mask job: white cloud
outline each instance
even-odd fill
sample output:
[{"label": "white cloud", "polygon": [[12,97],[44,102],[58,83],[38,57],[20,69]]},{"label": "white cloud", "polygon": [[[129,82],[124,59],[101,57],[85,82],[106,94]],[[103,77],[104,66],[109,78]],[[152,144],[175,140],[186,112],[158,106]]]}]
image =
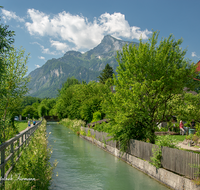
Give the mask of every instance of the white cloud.
[{"label": "white cloud", "polygon": [[1,17],[6,20],[9,20],[14,19],[19,22],[24,22],[26,21],[22,18],[16,15],[15,12],[10,11],[3,9],[2,10],[2,14],[5,16]]},{"label": "white cloud", "polygon": [[32,44],[36,44],[40,46],[42,50],[42,53],[47,54],[56,55],[58,54],[54,51],[52,52],[48,49],[50,48],[44,48],[44,46],[43,46],[37,42],[33,42]]},{"label": "white cloud", "polygon": [[130,39],[141,39],[139,38],[147,39],[149,34],[153,33],[147,29],[143,31],[138,27],[134,26],[130,26],[124,15],[120,13],[115,13],[111,14],[107,13],[102,14],[98,19],[94,18],[93,22],[89,22],[87,18],[82,16],[76,15],[72,15],[64,11],[52,17],[44,13],[34,9],[28,9],[27,13],[29,16],[32,22],[26,22],[25,24],[28,30],[31,35],[48,36],[54,38],[56,37],[64,41],[68,41],[66,43],[62,43],[58,41],[50,40],[52,46],[53,46],[58,50],[64,51],[68,49],[67,43],[75,45],[75,49],[90,49],[94,47],[99,44],[102,39],[104,35],[110,34],[117,38],[124,37]]},{"label": "white cloud", "polygon": [[191,56],[194,57],[200,58],[200,56],[198,56],[197,57],[196,52],[192,52]]},{"label": "white cloud", "polygon": [[61,53],[65,53],[68,49],[69,51],[69,46],[65,43],[60,43],[62,42],[51,40],[50,38],[51,47],[55,47],[57,51],[58,50],[63,52]]},{"label": "white cloud", "polygon": [[194,52],[193,51],[191,56],[193,57],[197,57],[196,53]]},{"label": "white cloud", "polygon": [[35,63],[35,67],[38,68],[40,68],[40,65],[36,65]]},{"label": "white cloud", "polygon": [[45,57],[41,56],[38,56],[39,59],[45,60]]}]

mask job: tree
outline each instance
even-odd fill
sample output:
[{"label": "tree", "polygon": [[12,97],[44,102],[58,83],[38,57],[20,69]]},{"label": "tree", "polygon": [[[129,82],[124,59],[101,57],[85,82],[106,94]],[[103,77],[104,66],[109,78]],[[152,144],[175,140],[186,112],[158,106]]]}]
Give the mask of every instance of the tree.
[{"label": "tree", "polygon": [[184,96],[183,87],[192,87],[192,82],[187,82],[193,80],[189,76],[193,77],[195,74],[195,69],[194,64],[191,64],[183,58],[187,51],[180,48],[182,41],[181,39],[177,40],[171,35],[167,38],[162,39],[159,45],[157,45],[158,37],[158,33],[154,32],[148,42],[142,42],[141,39],[138,47],[130,45],[130,46],[124,46],[122,52],[118,52],[117,59],[119,65],[117,68],[117,76],[114,75],[113,81],[116,88],[116,93],[111,93],[103,98],[105,98],[103,109],[109,119],[111,119],[112,129],[111,133],[115,140],[120,140],[122,148],[126,149],[129,139],[133,139],[144,140],[149,139],[151,143],[155,143],[155,135],[154,133],[158,123],[162,122],[170,112],[172,115],[172,107],[177,105],[171,105],[170,103],[178,93],[182,98]]},{"label": "tree", "polygon": [[105,83],[110,77],[112,80],[113,76],[113,72],[114,74],[113,69],[114,68],[110,67],[110,66],[108,63],[100,74],[100,76],[96,77],[100,79],[100,83],[106,84]]},{"label": "tree", "polygon": [[62,84],[62,86],[61,90],[58,90],[60,94],[64,91],[71,86],[76,84],[80,84],[80,82],[78,81],[79,80],[73,77],[69,78],[68,77],[66,82]]},{"label": "tree", "polygon": [[[3,55],[7,52],[12,48],[11,44],[14,43],[14,39],[13,36],[15,35],[14,31],[12,31],[8,30],[8,25],[6,25],[0,24],[0,86],[1,84],[2,78],[2,74],[4,73],[6,66],[4,62],[3,61]],[[0,94],[2,89],[0,87]],[[0,8],[2,8],[1,6]]]},{"label": "tree", "polygon": [[100,111],[103,117],[104,113],[102,113],[101,107],[101,103],[103,99],[103,95],[106,91],[107,92],[111,90],[106,86],[100,83],[99,83],[92,81],[88,84],[84,83],[80,84],[72,85],[64,90],[62,88],[60,92],[60,94],[57,100],[56,105],[56,111],[59,118],[63,118],[67,117],[71,119],[81,119],[87,122],[88,122],[92,121],[93,113],[97,111]]},{"label": "tree", "polygon": [[30,118],[38,118],[38,113],[37,109],[36,109],[32,106],[28,105],[30,106],[27,106],[23,109],[22,114],[23,117],[28,117],[28,113],[30,116]]},{"label": "tree", "polygon": [[22,49],[16,50],[18,49],[13,48],[6,52],[2,55],[2,61],[5,67],[5,69],[1,77],[0,92],[0,109],[1,121],[3,126],[1,129],[1,135],[3,131],[3,136],[1,136],[1,142],[5,140],[6,136],[5,132],[6,126],[5,124],[6,120],[11,120],[9,119],[14,118],[14,114],[19,111],[23,96],[28,92],[27,84],[29,80],[29,78],[25,77],[27,70],[26,64],[28,60],[28,56],[25,56],[25,51]]}]

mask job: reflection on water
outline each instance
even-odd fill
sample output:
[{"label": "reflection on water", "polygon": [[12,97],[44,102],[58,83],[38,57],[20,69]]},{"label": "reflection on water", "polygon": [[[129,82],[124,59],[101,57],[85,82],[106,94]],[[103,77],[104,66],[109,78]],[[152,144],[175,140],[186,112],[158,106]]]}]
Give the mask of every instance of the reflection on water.
[{"label": "reflection on water", "polygon": [[47,130],[49,144],[52,146],[53,152],[50,161],[52,163],[57,159],[58,163],[53,175],[53,181],[52,179],[51,189],[60,190],[130,190],[164,190],[169,189],[164,186],[146,175],[110,154],[104,151],[92,144],[76,136],[72,131],[65,127],[61,125],[50,125],[48,122]]}]

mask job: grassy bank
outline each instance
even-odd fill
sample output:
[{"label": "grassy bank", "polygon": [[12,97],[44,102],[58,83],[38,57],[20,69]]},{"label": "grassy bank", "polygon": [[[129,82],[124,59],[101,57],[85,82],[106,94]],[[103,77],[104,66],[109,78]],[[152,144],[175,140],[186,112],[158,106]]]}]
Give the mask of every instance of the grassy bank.
[{"label": "grassy bank", "polygon": [[16,190],[40,189],[45,190],[46,188],[47,190],[50,185],[50,179],[51,181],[53,167],[51,165],[49,161],[51,153],[51,151],[47,146],[47,138],[48,138],[46,134],[46,121],[43,121],[41,125],[36,131],[32,137],[29,146],[25,147],[24,148],[22,155],[19,160],[16,164],[14,168],[9,175],[8,178],[12,178],[12,180],[10,181],[6,181],[5,185],[6,189],[11,190],[15,189]]},{"label": "grassy bank", "polygon": [[15,121],[14,123],[18,131],[19,132],[20,132],[27,128],[28,126],[27,120],[25,121]]},{"label": "grassy bank", "polygon": [[69,128],[73,131],[78,134],[81,130],[80,129],[81,126],[84,126],[85,128],[85,122],[81,120],[71,120],[67,118],[66,119],[62,119],[60,122],[61,124]]}]

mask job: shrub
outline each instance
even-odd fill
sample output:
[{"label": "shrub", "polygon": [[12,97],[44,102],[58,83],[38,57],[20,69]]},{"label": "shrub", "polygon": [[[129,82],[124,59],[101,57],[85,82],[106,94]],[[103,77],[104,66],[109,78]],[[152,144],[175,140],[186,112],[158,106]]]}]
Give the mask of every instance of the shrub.
[{"label": "shrub", "polygon": [[95,122],[101,120],[102,116],[101,117],[101,112],[98,111],[93,113],[93,118],[91,122]]},{"label": "shrub", "polygon": [[175,146],[179,143],[178,142],[173,136],[169,135],[164,135],[166,136],[157,136],[157,139],[155,144],[159,146],[165,146],[171,148],[178,148]]},{"label": "shrub", "polygon": [[153,146],[152,150],[153,154],[153,157],[150,157],[151,161],[150,163],[156,167],[157,169],[161,167],[161,158],[162,156],[161,147],[160,145],[158,149],[156,146]]}]

